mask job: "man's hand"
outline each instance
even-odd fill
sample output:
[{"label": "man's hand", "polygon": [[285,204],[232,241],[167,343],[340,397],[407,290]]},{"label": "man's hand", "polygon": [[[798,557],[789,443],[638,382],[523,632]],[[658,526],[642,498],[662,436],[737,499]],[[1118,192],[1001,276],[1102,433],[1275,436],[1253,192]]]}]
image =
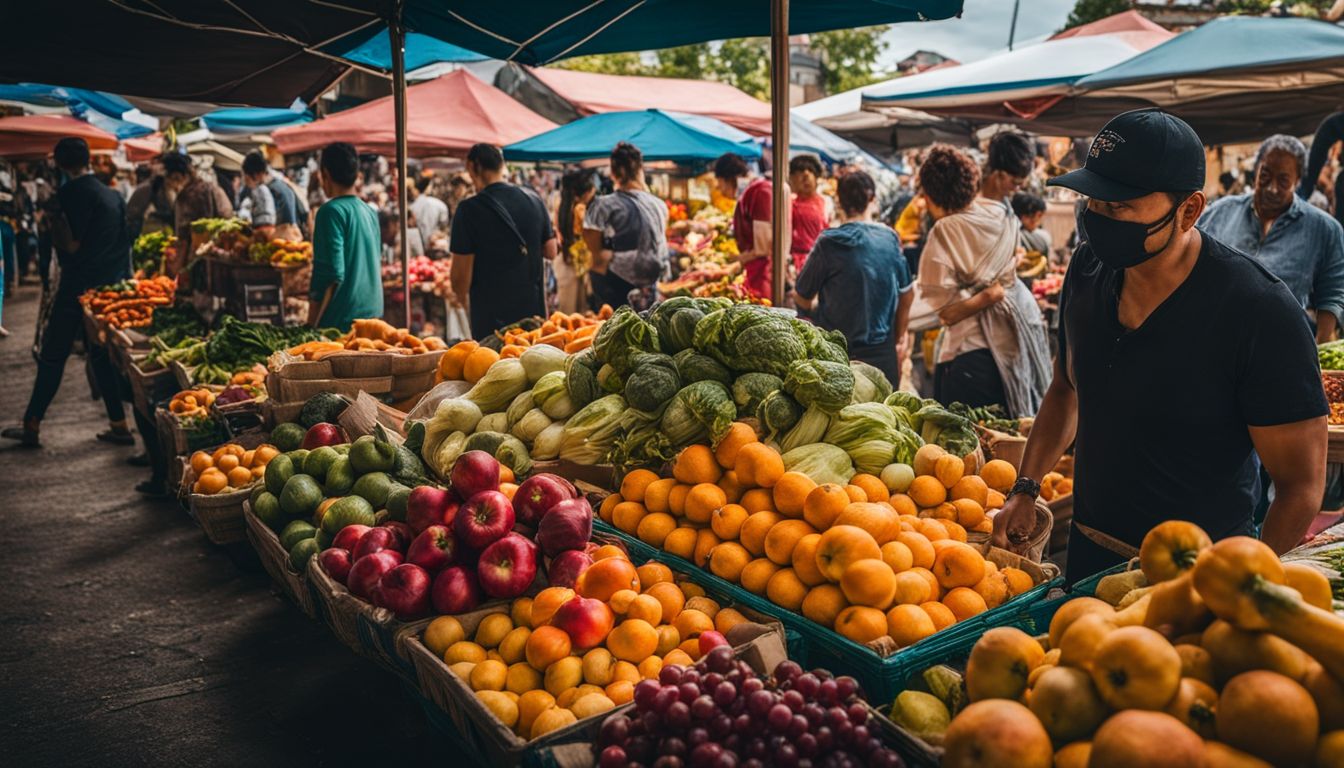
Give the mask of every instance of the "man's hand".
[{"label": "man's hand", "polygon": [[993,530],[989,542],[994,546],[1021,554],[1027,550],[1030,536],[1035,523],[1035,502],[1029,495],[1020,493],[1009,498],[1002,509],[993,519]]}]

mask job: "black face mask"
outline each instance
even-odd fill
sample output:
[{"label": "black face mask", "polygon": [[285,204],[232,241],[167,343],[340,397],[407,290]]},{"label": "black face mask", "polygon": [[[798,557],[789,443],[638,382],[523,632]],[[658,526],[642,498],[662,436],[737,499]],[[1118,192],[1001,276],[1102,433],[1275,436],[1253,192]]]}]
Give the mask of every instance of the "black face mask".
[{"label": "black face mask", "polygon": [[1147,238],[1159,232],[1174,220],[1181,203],[1176,203],[1170,212],[1155,222],[1149,223],[1121,221],[1095,212],[1089,208],[1084,212],[1082,224],[1091,250],[1103,264],[1113,269],[1127,269],[1143,263],[1155,256],[1168,246],[1175,233],[1175,227],[1165,243],[1155,252],[1146,251],[1145,245]]}]

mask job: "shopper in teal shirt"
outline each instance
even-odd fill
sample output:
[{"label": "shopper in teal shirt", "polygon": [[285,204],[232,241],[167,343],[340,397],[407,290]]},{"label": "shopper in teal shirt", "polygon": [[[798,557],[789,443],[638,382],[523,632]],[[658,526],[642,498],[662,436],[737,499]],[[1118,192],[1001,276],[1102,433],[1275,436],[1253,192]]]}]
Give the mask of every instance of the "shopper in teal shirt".
[{"label": "shopper in teal shirt", "polygon": [[320,181],[328,200],[317,212],[314,225],[313,244],[314,253],[308,325],[348,330],[356,319],[381,318],[383,313],[383,294],[380,269],[380,233],[376,213],[353,193],[358,177],[358,155],[352,144],[340,142],[329,145],[321,152]]}]

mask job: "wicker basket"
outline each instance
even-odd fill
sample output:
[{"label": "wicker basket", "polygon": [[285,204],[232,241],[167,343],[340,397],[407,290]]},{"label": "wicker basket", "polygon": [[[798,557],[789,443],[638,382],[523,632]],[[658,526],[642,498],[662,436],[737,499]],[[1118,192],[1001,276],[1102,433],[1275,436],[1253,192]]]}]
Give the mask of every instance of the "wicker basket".
[{"label": "wicker basket", "polygon": [[149,371],[142,369],[138,361],[132,361],[127,370],[132,392],[132,402],[138,412],[152,417],[159,403],[178,391],[177,383],[172,373],[166,368]]},{"label": "wicker basket", "polygon": [[[1029,538],[1029,544],[1026,553],[1028,559],[1039,563],[1050,550],[1049,546],[1054,525],[1054,517],[1051,506],[1039,499],[1035,502],[1036,521]],[[990,550],[990,533],[977,531],[966,531],[967,543],[984,553]]]},{"label": "wicker basket", "polygon": [[392,375],[391,365],[394,353],[366,351],[351,351],[347,352],[337,352],[323,358],[331,364],[333,379],[350,379],[383,377]]},{"label": "wicker basket", "polygon": [[[189,493],[195,481],[195,473],[187,462],[180,482],[181,494],[186,498],[189,512],[212,543],[223,545],[238,543],[246,539],[243,509],[258,481],[236,491],[217,494],[207,494]],[[263,433],[247,433],[230,440],[246,449],[254,449],[265,442],[267,435]]]},{"label": "wicker basket", "polygon": [[988,453],[989,458],[1007,461],[1016,469],[1020,469],[1021,464],[1024,454],[1027,438],[977,426],[977,431],[980,436],[982,448]]},{"label": "wicker basket", "polygon": [[301,611],[311,619],[316,615],[312,597],[305,581],[304,575],[297,573],[290,569],[288,552],[284,550],[276,533],[259,520],[252,512],[248,503],[244,500],[244,521],[247,538],[257,552],[263,566],[281,592],[299,607]]},{"label": "wicker basket", "polygon": [[390,374],[399,377],[403,375],[430,372],[436,372],[441,358],[447,350],[437,350],[419,354],[394,354],[390,363]]},{"label": "wicker basket", "polygon": [[209,422],[214,429],[207,431],[188,431],[182,427],[177,417],[166,409],[161,407],[155,410],[156,427],[161,448],[167,456],[184,456],[198,449],[217,444],[225,437],[223,427],[214,421]]},{"label": "wicker basket", "polygon": [[337,639],[357,653],[378,660],[384,660],[366,650],[366,644],[361,640],[360,625],[361,619],[374,625],[390,625],[394,620],[393,614],[351,594],[348,590],[325,573],[314,556],[308,563],[306,580],[317,615],[331,628]]}]

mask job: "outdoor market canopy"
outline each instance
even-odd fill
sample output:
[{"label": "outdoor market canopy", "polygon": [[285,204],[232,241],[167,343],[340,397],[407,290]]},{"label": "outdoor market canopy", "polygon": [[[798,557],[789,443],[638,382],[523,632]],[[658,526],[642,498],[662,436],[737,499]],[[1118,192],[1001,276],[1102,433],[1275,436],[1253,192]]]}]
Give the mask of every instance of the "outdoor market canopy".
[{"label": "outdoor market canopy", "polygon": [[0,85],[0,103],[12,104],[32,113],[41,114],[68,114],[81,119],[122,139],[145,135],[154,131],[154,119],[139,113],[130,102],[113,94],[77,88],[69,88],[33,83]]},{"label": "outdoor market canopy", "polygon": [[863,149],[854,143],[818,125],[793,112],[790,116],[790,150],[792,154],[808,153],[815,154],[824,162],[831,165],[847,162],[868,154]]},{"label": "outdoor market canopy", "polygon": [[[356,63],[387,71],[393,68],[390,34],[385,27],[371,35],[366,31],[341,40],[326,47],[327,52]],[[486,56],[442,41],[430,36],[413,32],[406,35],[404,43],[405,67],[408,71],[439,63],[450,62],[473,62],[486,60]]]},{"label": "outdoor market canopy", "polygon": [[590,159],[607,157],[618,142],[627,141],[639,147],[646,161],[672,161],[682,163],[707,162],[729,152],[751,159],[760,158],[761,148],[751,136],[712,118],[669,111],[651,109],[642,111],[614,112],[589,116],[503,148],[505,158],[515,161],[577,162]]},{"label": "outdoor market canopy", "polygon": [[222,108],[207,113],[201,116],[202,124],[214,134],[226,135],[231,134],[249,134],[268,133],[283,127],[311,122],[313,118],[312,113],[300,105],[286,109],[266,108]]},{"label": "outdoor market canopy", "polygon": [[49,114],[0,118],[0,156],[11,158],[41,158],[50,154],[59,140],[70,136],[84,138],[92,150],[114,150],[119,142],[115,136],[83,121],[66,115],[53,115]]},{"label": "outdoor market canopy", "polygon": [[[409,153],[416,156],[464,155],[472,145],[482,142],[503,146],[556,128],[554,123],[529,110],[507,95],[463,70],[407,88],[407,128]],[[350,141],[362,152],[393,156],[396,151],[393,98],[388,96],[307,124],[277,130],[272,135],[278,149],[285,154],[315,150],[335,141]]]},{"label": "outdoor market canopy", "polygon": [[896,107],[884,107],[881,112],[862,111],[862,94],[863,88],[843,92],[793,108],[792,113],[854,142],[867,151],[879,157],[894,159],[900,150],[941,142],[968,145],[973,135],[972,127],[963,121],[937,116],[924,112]]}]

